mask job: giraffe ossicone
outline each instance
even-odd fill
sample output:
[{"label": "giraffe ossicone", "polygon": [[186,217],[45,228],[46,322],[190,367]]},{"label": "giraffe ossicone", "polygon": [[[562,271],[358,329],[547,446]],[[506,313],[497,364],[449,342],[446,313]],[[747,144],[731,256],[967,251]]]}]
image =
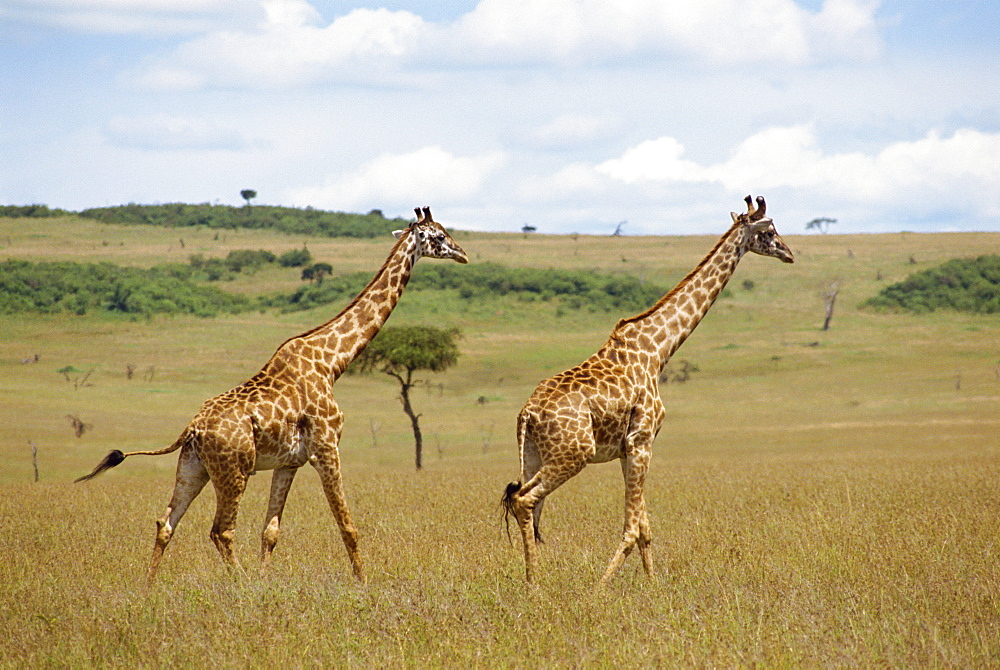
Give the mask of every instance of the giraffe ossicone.
[{"label": "giraffe ossicone", "polygon": [[414,209],[418,217],[404,230],[393,232],[397,240],[383,265],[360,294],[332,320],[284,342],[260,371],[245,383],[207,401],[173,444],[159,451],[110,452],[91,473],[75,481],[89,480],[134,455],[163,455],[180,449],[174,492],[166,509],[157,522],[157,533],[147,582],[152,583],[165,550],[186,509],[210,480],[218,498],[210,536],[226,564],[237,566],[233,543],[238,507],[249,476],[259,470],[273,470],[269,502],[262,534],[261,561],[266,567],[278,538],[281,516],[296,471],[308,462],[316,469],[342,537],[355,576],[364,583],[365,574],[358,546],[358,535],[347,505],[342,479],[338,446],[345,418],[332,395],[332,385],[374,337],[394,309],[410,277],[413,266],[422,256],[468,263],[468,256],[442,226],[434,220],[428,207]]},{"label": "giraffe ossicone", "polygon": [[614,575],[637,544],[646,574],[652,574],[651,534],[644,496],[644,485],[654,441],[666,416],[658,388],[658,378],[664,366],[705,315],[735,271],[740,260],[748,251],[792,264],[793,254],[778,234],[771,219],[766,217],[766,205],[762,196],[755,201],[748,194],[746,213],[732,213],[733,224],[701,262],[675,287],[646,312],[619,321],[602,348],[579,365],[540,382],[517,417],[517,432],[521,469],[520,480],[508,484],[501,500],[507,517],[515,517],[523,540],[526,579],[530,583],[536,579],[538,527],[545,498],[588,464],[620,460],[625,482],[625,521],[622,539],[601,579],[602,584]]}]

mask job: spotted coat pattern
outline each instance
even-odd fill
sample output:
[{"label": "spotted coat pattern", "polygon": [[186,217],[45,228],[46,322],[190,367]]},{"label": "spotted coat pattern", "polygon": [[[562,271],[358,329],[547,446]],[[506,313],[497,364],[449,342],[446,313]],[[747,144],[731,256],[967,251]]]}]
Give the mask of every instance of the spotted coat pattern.
[{"label": "spotted coat pattern", "polygon": [[602,578],[602,584],[616,572],[637,543],[646,573],[652,574],[651,535],[643,491],[653,443],[666,415],[658,390],[658,376],[670,358],[700,322],[732,276],[741,258],[748,251],[792,263],[793,254],[777,233],[770,218],[766,218],[763,198],[757,198],[757,208],[747,195],[748,212],[733,215],[733,225],[695,269],[649,310],[618,322],[605,345],[582,363],[539,383],[516,419],[521,465],[520,481],[509,484],[503,501],[506,508],[517,520],[523,539],[527,581],[533,581],[537,570],[538,525],[545,497],[589,464],[619,459],[625,482],[625,520],[623,537]]},{"label": "spotted coat pattern", "polygon": [[368,285],[343,311],[328,322],[284,342],[258,373],[241,385],[206,401],[175,443],[161,451],[118,453],[117,462],[99,466],[88,478],[132,455],[158,455],[180,449],[173,496],[159,521],[148,579],[152,582],[164,552],[182,516],[206,484],[212,481],[218,502],[210,536],[226,564],[237,566],[233,543],[238,507],[249,477],[260,470],[273,470],[270,497],[262,535],[261,558],[266,567],[277,540],[285,501],[297,469],[309,462],[319,473],[322,486],[337,523],[355,576],[362,581],[366,580],[358,545],[358,536],[345,499],[338,446],[345,417],[333,397],[332,386],[354,358],[366,347],[392,312],[409,279],[414,263],[423,256],[469,262],[465,253],[440,224],[434,221],[428,208],[423,208],[408,229],[394,233],[398,239],[387,259]]}]

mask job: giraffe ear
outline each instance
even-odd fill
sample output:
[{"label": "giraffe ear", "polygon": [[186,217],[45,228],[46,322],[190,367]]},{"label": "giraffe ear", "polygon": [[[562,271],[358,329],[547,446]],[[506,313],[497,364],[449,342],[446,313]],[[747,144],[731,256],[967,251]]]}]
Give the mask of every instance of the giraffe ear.
[{"label": "giraffe ear", "polygon": [[403,230],[396,230],[392,232],[393,236],[397,239],[401,238],[401,237],[405,231]]},{"label": "giraffe ear", "polygon": [[757,233],[770,227],[773,223],[772,219],[768,218],[764,218],[757,221],[748,222],[747,226],[753,233]]},{"label": "giraffe ear", "polygon": [[739,216],[736,212],[731,212],[731,216],[734,223],[738,222]]}]

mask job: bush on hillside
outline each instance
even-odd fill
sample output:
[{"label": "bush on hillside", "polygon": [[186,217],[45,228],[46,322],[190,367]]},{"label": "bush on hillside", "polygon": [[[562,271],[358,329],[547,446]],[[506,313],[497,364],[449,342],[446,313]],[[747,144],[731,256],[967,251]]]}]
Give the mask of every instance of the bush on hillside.
[{"label": "bush on hillside", "polygon": [[283,267],[300,267],[309,265],[312,261],[312,255],[305,246],[301,249],[296,249],[290,250],[282,254],[278,258],[279,264]]},{"label": "bush on hillside", "polygon": [[171,270],[126,268],[106,263],[88,264],[68,262],[35,262],[10,260],[0,263],[0,313],[11,314],[25,312],[48,313],[69,312],[82,315],[91,312],[104,312],[146,316],[159,313],[213,316],[221,312],[237,313],[253,308],[254,304],[245,297],[230,294],[209,286],[202,286],[177,276]]},{"label": "bush on hillside", "polygon": [[953,259],[937,267],[917,272],[903,281],[884,288],[879,294],[863,302],[861,307],[889,311],[904,311],[923,313],[941,309],[949,309],[977,313],[1000,313],[1000,255],[985,255],[974,259]]},{"label": "bush on hillside", "polygon": [[583,307],[605,311],[641,311],[653,305],[666,291],[661,287],[648,285],[634,277],[602,274],[593,271],[526,268],[510,268],[494,263],[481,263],[461,267],[445,264],[435,264],[422,267],[415,275],[411,285],[414,289],[456,289],[463,298],[473,298],[490,294],[501,295],[515,294],[528,299],[550,300],[556,298],[564,299],[570,307],[576,309]]},{"label": "bush on hillside", "polygon": [[[645,285],[635,277],[606,275],[590,271],[546,270],[531,268],[510,268],[493,263],[472,264],[463,266],[430,263],[417,267],[406,291],[454,290],[465,300],[477,300],[492,296],[512,295],[525,300],[561,300],[571,309],[587,309],[604,311],[637,312],[652,306],[665,292],[661,287]],[[304,285],[291,294],[270,296],[262,299],[264,305],[288,311],[303,310],[352,298],[363,289],[372,276],[367,272],[358,272],[324,279],[322,284]]]}]

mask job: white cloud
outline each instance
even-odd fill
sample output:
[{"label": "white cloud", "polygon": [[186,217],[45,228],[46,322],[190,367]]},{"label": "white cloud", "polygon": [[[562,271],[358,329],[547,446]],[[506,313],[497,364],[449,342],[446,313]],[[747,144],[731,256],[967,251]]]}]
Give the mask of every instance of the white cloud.
[{"label": "white cloud", "polygon": [[218,30],[182,44],[171,54],[143,67],[134,76],[139,83],[152,88],[196,87],[206,85],[229,87],[270,88],[322,81],[334,76],[371,80],[382,69],[390,70],[424,31],[424,21],[408,11],[356,9],[325,26],[318,25],[320,17],[310,5],[300,0],[265,0],[263,18],[253,30]]},{"label": "white cloud", "polygon": [[591,200],[607,189],[609,182],[591,166],[583,163],[575,163],[560,169],[552,175],[534,176],[523,181],[516,189],[517,198],[526,202],[537,203],[550,203],[579,198],[583,193]]},{"label": "white cloud", "polygon": [[595,167],[596,171],[618,181],[629,184],[641,181],[668,181],[695,182],[708,180],[703,169],[695,163],[681,158],[684,152],[684,146],[672,137],[662,137],[657,139],[646,141],[626,151],[620,158],[608,160]]},{"label": "white cloud", "polygon": [[[218,85],[267,88],[335,79],[373,79],[377,73],[394,74],[410,63],[433,69],[457,64],[470,65],[524,63],[619,63],[624,57],[667,58],[677,56],[723,65],[762,63],[802,65],[817,61],[868,58],[879,49],[873,3],[862,0],[826,0],[819,12],[810,12],[791,0],[637,0],[484,0],[453,23],[429,23],[410,11],[356,9],[324,26],[318,12],[307,0],[259,0],[252,12],[244,11],[239,22],[222,22],[157,61],[144,66],[135,79],[150,87]],[[131,20],[120,4],[110,4],[122,22]],[[162,0],[144,0],[160,12]],[[254,26],[245,22],[249,15],[261,18]]]},{"label": "white cloud", "polygon": [[341,210],[367,211],[373,208],[405,212],[413,207],[428,204],[445,204],[468,199],[479,193],[485,179],[502,165],[505,159],[502,154],[492,153],[470,157],[455,156],[438,146],[428,146],[408,154],[384,154],[363,165],[356,171],[330,177],[322,186],[297,188],[290,192],[290,200],[300,205]]},{"label": "white cloud", "polygon": [[[685,0],[634,0],[624,3],[617,0],[482,0],[473,11],[456,22],[456,34],[462,43],[485,60],[542,61],[603,61],[630,54],[679,54],[722,63],[767,61],[798,64],[830,57],[829,44],[839,45],[835,52],[838,57],[870,56],[878,44],[874,18],[875,3],[858,0],[827,0],[819,13],[810,13],[791,0],[705,0],[694,4]],[[813,46],[818,39],[827,49],[819,52]]]},{"label": "white cloud", "polygon": [[1000,134],[963,129],[946,138],[933,131],[915,141],[893,143],[873,154],[855,152],[826,154],[819,146],[813,130],[808,125],[766,129],[744,140],[725,162],[705,166],[683,159],[684,147],[674,138],[664,137],[639,144],[617,158],[595,165],[593,171],[614,181],[642,188],[670,183],[716,183],[735,193],[780,189],[828,200],[832,198],[906,216],[948,210],[957,215],[964,212],[980,218],[1000,215],[1000,172],[996,168],[996,157],[1000,155]]}]

